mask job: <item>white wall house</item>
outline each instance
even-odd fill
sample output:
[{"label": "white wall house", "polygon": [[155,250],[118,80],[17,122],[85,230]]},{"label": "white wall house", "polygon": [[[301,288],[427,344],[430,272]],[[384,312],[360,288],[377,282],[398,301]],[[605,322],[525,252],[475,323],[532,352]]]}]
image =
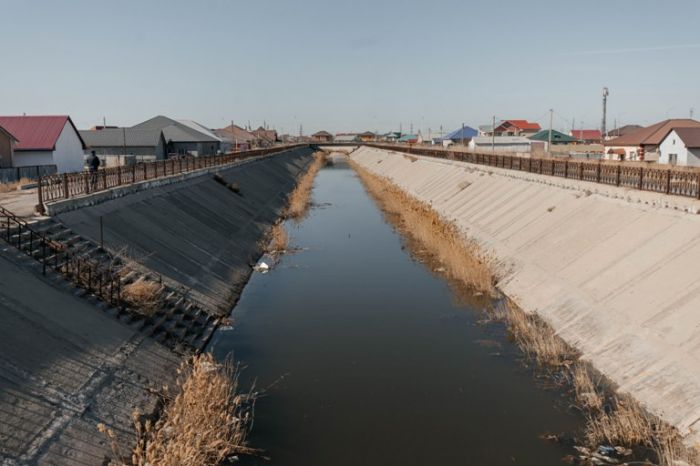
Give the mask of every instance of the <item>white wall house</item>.
[{"label": "white wall house", "polygon": [[682,166],[700,166],[700,128],[679,128],[670,132],[667,137],[663,140],[659,147],[659,159],[657,163]]},{"label": "white wall house", "polygon": [[13,167],[56,165],[58,173],[82,171],[84,166],[84,154],[85,144],[69,116],[12,116],[10,117],[0,117],[0,125],[8,129],[18,139],[12,158]]}]

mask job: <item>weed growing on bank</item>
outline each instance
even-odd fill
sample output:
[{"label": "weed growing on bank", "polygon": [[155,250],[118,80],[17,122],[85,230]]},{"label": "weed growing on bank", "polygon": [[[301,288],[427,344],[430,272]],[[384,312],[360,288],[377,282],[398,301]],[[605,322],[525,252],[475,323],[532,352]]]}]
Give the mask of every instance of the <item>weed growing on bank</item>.
[{"label": "weed growing on bank", "polygon": [[288,249],[289,238],[282,220],[274,225],[271,229],[269,236],[270,240],[268,248],[268,252],[277,254],[282,253]]},{"label": "weed growing on bank", "polygon": [[165,392],[165,405],[158,421],[142,420],[141,413],[135,412],[133,416],[137,442],[129,457],[120,454],[114,432],[101,423],[97,429],[106,435],[110,441],[119,466],[176,466],[185,465],[198,466],[222,464],[237,454],[258,454],[257,450],[247,447],[247,437],[252,421],[252,409],[255,399],[255,392],[239,393],[239,373],[230,360],[223,364],[217,362],[210,353],[205,353],[191,358],[182,364],[179,370],[175,397],[170,399]]},{"label": "weed growing on bank", "polygon": [[[600,445],[615,446],[614,455],[631,455],[633,447],[655,455],[658,466],[677,466],[700,463],[698,452],[685,446],[677,430],[650,414],[631,396],[617,394],[611,384],[603,379],[588,362],[581,360],[578,352],[557,335],[549,324],[539,316],[526,313],[509,300],[500,299],[489,311],[489,320],[504,322],[512,338],[526,355],[560,382],[569,384],[579,409],[584,413],[586,420],[584,439],[590,448],[580,448],[580,460],[601,465],[597,450]],[[416,241],[408,243],[427,251],[440,261],[446,278],[459,282],[467,288],[494,298],[499,297],[495,286],[494,269],[491,261],[485,259],[477,244],[463,237],[455,225],[442,217],[430,206],[415,199],[389,180],[376,175],[351,160],[351,164],[367,190],[392,224],[405,236]]]},{"label": "weed growing on bank", "polygon": [[20,187],[26,184],[33,183],[30,179],[24,177],[17,181],[5,183],[0,183],[0,193],[5,193],[15,191]]},{"label": "weed growing on bank", "polygon": [[142,277],[137,280],[124,286],[122,290],[122,298],[132,307],[144,315],[150,315],[157,310],[161,303],[162,298],[163,285]]},{"label": "weed growing on bank", "polygon": [[289,197],[289,203],[284,215],[287,218],[291,218],[298,222],[302,220],[307,215],[311,202],[311,196],[315,178],[320,169],[326,164],[326,153],[322,151],[318,151],[313,155],[314,159],[305,173],[299,179],[296,187]]}]

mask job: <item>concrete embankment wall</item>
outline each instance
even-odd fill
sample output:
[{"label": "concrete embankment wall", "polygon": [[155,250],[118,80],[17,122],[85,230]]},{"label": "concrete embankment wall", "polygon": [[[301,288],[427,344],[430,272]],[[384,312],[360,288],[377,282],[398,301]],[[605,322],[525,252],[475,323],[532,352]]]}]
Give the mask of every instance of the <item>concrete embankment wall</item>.
[{"label": "concrete embankment wall", "polygon": [[700,258],[700,216],[691,213],[698,211],[698,201],[488,167],[459,162],[412,156],[366,147],[353,152],[352,158],[375,174],[386,177],[457,224],[469,238],[475,240],[502,265],[499,288],[527,312],[536,312],[553,326],[557,333],[576,348],[623,391],[631,393],[651,411],[679,428],[689,443],[698,443],[700,426],[700,284],[696,274]]},{"label": "concrete embankment wall", "polygon": [[279,217],[299,174],[307,168],[312,159],[312,149],[304,147],[217,171],[228,184],[238,187],[236,192],[216,181],[212,172],[178,182],[153,188],[79,209],[62,213],[55,217],[78,234],[100,243],[100,218],[102,218],[104,244],[113,254],[126,250],[129,257],[162,277],[169,284],[189,290],[192,297],[211,309],[226,313],[239,294],[251,271],[251,267],[261,251],[260,242],[268,229]]}]

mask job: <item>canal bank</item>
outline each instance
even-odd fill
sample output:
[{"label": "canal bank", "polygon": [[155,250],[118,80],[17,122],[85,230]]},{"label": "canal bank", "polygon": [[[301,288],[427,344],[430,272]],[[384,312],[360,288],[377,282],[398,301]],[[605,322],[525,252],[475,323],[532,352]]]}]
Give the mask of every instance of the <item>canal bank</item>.
[{"label": "canal bank", "polygon": [[524,310],[541,316],[570,344],[577,349],[624,392],[629,392],[650,411],[678,428],[688,444],[696,444],[700,404],[697,353],[698,344],[697,285],[690,272],[699,255],[697,216],[667,208],[662,195],[630,203],[637,195],[618,188],[618,192],[599,195],[586,183],[556,185],[549,178],[443,160],[411,156],[373,148],[362,148],[353,154],[353,159],[370,172],[386,178],[454,223],[502,266],[497,286]]},{"label": "canal bank", "polygon": [[[291,245],[300,249],[284,257],[270,273],[253,275],[231,315],[235,326],[216,332],[210,347],[220,359],[231,353],[247,368],[245,375],[267,391],[256,407],[256,424],[250,439],[253,446],[264,449],[274,465],[427,464],[556,464],[574,450],[541,439],[542,434],[578,431],[582,418],[569,411],[566,400],[557,392],[543,389],[533,382],[533,373],[519,363],[520,353],[508,342],[503,326],[483,324],[484,314],[472,297],[456,298],[449,286],[430,266],[413,258],[399,234],[388,224],[351,169],[337,158],[334,166],[323,169],[317,178],[313,195],[316,206],[302,223],[287,223]],[[246,464],[264,463],[248,457]]]}]

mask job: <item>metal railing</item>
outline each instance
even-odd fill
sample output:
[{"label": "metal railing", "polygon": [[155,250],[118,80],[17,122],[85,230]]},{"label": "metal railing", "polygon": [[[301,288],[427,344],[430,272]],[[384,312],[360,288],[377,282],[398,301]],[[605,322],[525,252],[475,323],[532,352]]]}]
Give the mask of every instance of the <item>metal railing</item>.
[{"label": "metal railing", "polygon": [[662,168],[657,165],[648,166],[634,165],[619,162],[544,158],[532,158],[509,155],[454,151],[397,145],[379,144],[367,144],[368,146],[411,154],[466,162],[481,165],[591,182],[640,190],[700,199],[700,170],[677,168]]},{"label": "metal railing", "polygon": [[147,162],[142,162],[129,166],[123,166],[101,169],[96,172],[85,172],[67,173],[41,177],[38,184],[38,205],[43,209],[44,203],[60,200],[107,190],[112,188],[189,172],[206,168],[222,166],[254,157],[272,154],[292,149],[301,145],[289,145],[217,155],[197,157],[187,156],[159,161]]},{"label": "metal railing", "polygon": [[75,285],[96,295],[106,302],[118,307],[122,307],[122,287],[119,274],[114,270],[68,250],[64,244],[51,240],[46,234],[34,230],[31,226],[11,212],[0,206],[0,223],[3,227],[2,238],[10,245],[25,253],[42,264],[42,272],[45,276],[48,269],[52,269],[59,273]]}]

